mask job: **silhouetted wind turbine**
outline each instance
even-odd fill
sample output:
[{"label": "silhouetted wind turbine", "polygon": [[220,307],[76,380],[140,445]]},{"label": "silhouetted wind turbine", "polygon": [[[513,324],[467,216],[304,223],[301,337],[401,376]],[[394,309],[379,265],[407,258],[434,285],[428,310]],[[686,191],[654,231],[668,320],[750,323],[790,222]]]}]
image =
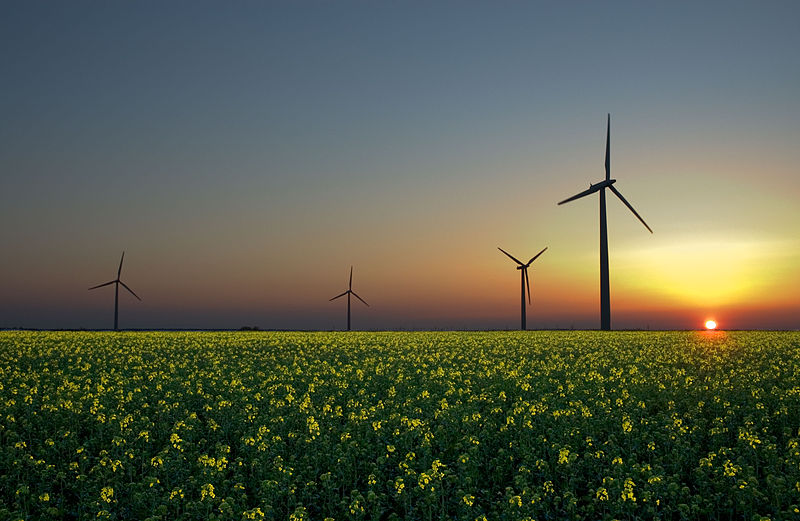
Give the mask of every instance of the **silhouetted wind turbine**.
[{"label": "silhouetted wind turbine", "polygon": [[516,269],[521,271],[521,329],[526,330],[526,307],[525,300],[526,286],[527,288],[528,303],[531,304],[530,290],[530,286],[527,269],[548,247],[546,247],[533,257],[525,264],[501,248],[498,247],[499,250],[518,264]]},{"label": "silhouetted wind turbine", "polygon": [[610,305],[609,272],[607,226],[605,189],[607,188],[613,192],[643,224],[652,234],[653,232],[643,219],[632,206],[613,185],[617,179],[610,179],[610,113],[607,122],[607,138],[605,160],[605,180],[595,184],[590,184],[588,189],[558,203],[560,205],[600,191],[600,286],[601,308],[601,330],[611,330]]},{"label": "silhouetted wind turbine", "polygon": [[328,300],[332,301],[341,297],[347,295],[347,331],[351,331],[351,302],[350,295],[352,295],[359,299],[361,302],[369,307],[369,305],[360,297],[356,293],[352,291],[352,281],[353,267],[351,266],[348,290]]},{"label": "silhouetted wind turbine", "polygon": [[118,330],[118,304],[119,286],[121,285],[131,293],[136,298],[141,301],[141,298],[132,291],[125,283],[120,280],[121,273],[124,256],[124,251],[123,251],[118,270],[117,278],[109,282],[105,283],[89,288],[91,290],[113,284],[115,284],[115,299],[114,322],[114,331]]}]

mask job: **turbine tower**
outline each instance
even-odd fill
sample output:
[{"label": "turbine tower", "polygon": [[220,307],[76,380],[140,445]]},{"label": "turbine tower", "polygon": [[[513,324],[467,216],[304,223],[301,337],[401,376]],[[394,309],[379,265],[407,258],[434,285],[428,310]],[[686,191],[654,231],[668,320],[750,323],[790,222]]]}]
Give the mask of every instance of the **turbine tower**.
[{"label": "turbine tower", "polygon": [[601,318],[601,330],[611,330],[609,274],[608,247],[605,188],[607,188],[617,196],[652,234],[652,230],[632,206],[613,185],[617,180],[610,177],[610,114],[608,114],[607,127],[607,136],[605,160],[605,180],[595,184],[590,184],[588,189],[558,203],[560,205],[583,197],[599,191],[600,195],[600,296]]},{"label": "turbine tower", "polygon": [[352,281],[353,267],[351,266],[349,282],[348,290],[328,300],[332,301],[341,297],[347,295],[347,331],[351,331],[351,300],[350,296],[353,295],[365,305],[369,306],[362,298],[352,291]]},{"label": "turbine tower", "polygon": [[516,269],[521,271],[521,330],[526,330],[526,305],[525,301],[526,287],[527,289],[528,303],[531,304],[530,290],[530,286],[527,269],[547,248],[546,247],[533,257],[525,264],[501,248],[497,247],[500,251],[517,263]]},{"label": "turbine tower", "polygon": [[124,251],[123,251],[118,270],[117,279],[89,288],[91,290],[113,284],[115,284],[115,295],[114,318],[114,330],[118,331],[118,308],[119,288],[120,284],[141,302],[141,298],[132,291],[125,283],[120,280],[121,273],[124,256]]}]

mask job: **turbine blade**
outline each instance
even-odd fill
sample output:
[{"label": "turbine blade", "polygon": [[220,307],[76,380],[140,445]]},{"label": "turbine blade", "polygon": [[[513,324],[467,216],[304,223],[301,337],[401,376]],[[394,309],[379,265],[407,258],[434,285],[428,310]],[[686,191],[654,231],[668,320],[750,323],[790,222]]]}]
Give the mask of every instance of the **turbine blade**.
[{"label": "turbine blade", "polygon": [[578,199],[596,192],[600,190],[604,186],[601,184],[597,184],[595,185],[590,185],[589,189],[586,190],[580,193],[566,199],[558,203],[559,205]]},{"label": "turbine blade", "polygon": [[642,223],[652,234],[653,232],[652,230],[643,219],[636,211],[632,206],[613,185],[609,185],[609,187],[617,196],[630,210]]},{"label": "turbine blade", "polygon": [[547,250],[547,247],[544,248],[544,249],[540,251],[540,252],[530,259],[526,266],[530,265],[530,264],[534,261],[543,253]]},{"label": "turbine blade", "polygon": [[332,301],[348,294],[349,292],[349,290],[348,290],[328,300],[331,301]]},{"label": "turbine blade", "polygon": [[609,112],[607,123],[607,140],[606,149],[605,162],[606,180],[610,180],[610,114]]},{"label": "turbine blade", "polygon": [[118,270],[118,276],[117,278],[119,279],[121,275],[121,271],[123,263],[124,257],[125,252],[123,250],[122,254]]},{"label": "turbine blade", "polygon": [[516,258],[504,250],[502,248],[498,247],[499,250],[517,263],[521,266],[524,266],[524,264]]},{"label": "turbine blade", "polygon": [[351,292],[352,294],[353,295],[363,303],[369,307],[369,304],[368,304],[359,296],[354,292]]},{"label": "turbine blade", "polygon": [[349,282],[349,288],[351,291],[352,287],[352,282],[353,270],[353,266],[351,266]]},{"label": "turbine blade", "polygon": [[126,289],[135,297],[139,300],[141,301],[142,299],[131,290],[124,282],[120,281],[118,282]]},{"label": "turbine blade", "polygon": [[117,282],[116,280],[101,284],[88,288],[88,290],[92,290],[98,288],[110,285],[111,284],[113,284]]},{"label": "turbine blade", "polygon": [[527,268],[523,268],[525,279],[527,290],[529,305],[531,304],[530,284],[529,279]]}]

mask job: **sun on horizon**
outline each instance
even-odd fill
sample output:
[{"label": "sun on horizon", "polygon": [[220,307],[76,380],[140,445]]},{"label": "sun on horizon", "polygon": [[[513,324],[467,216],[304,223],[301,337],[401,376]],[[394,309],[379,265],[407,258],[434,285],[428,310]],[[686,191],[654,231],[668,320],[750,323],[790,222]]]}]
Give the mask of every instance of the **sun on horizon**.
[{"label": "sun on horizon", "polygon": [[712,320],[707,320],[705,323],[705,328],[708,330],[713,330],[717,328],[717,325],[716,321]]}]

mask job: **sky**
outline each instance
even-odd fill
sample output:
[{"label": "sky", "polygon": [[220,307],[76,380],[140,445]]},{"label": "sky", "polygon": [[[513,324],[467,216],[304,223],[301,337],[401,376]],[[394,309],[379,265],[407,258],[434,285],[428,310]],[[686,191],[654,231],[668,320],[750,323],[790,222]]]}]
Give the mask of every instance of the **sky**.
[{"label": "sky", "polygon": [[114,279],[122,251],[126,251],[122,278],[143,300],[120,293],[120,328],[214,328],[343,329],[346,302],[327,300],[347,289],[349,270],[354,265],[353,288],[370,306],[353,301],[354,329],[486,329],[519,327],[520,273],[497,246],[524,260],[548,248],[531,266],[532,302],[528,312],[528,328],[599,328],[599,224],[597,195],[559,206],[555,204],[603,179],[607,113],[611,115],[611,167],[616,186],[653,229],[653,235],[609,192],[608,215],[613,328],[696,329],[709,317],[728,329],[800,328],[800,17],[798,2],[322,2],[5,1],[0,11],[0,327],[57,328],[110,328],[113,324],[113,287],[86,289]]}]

